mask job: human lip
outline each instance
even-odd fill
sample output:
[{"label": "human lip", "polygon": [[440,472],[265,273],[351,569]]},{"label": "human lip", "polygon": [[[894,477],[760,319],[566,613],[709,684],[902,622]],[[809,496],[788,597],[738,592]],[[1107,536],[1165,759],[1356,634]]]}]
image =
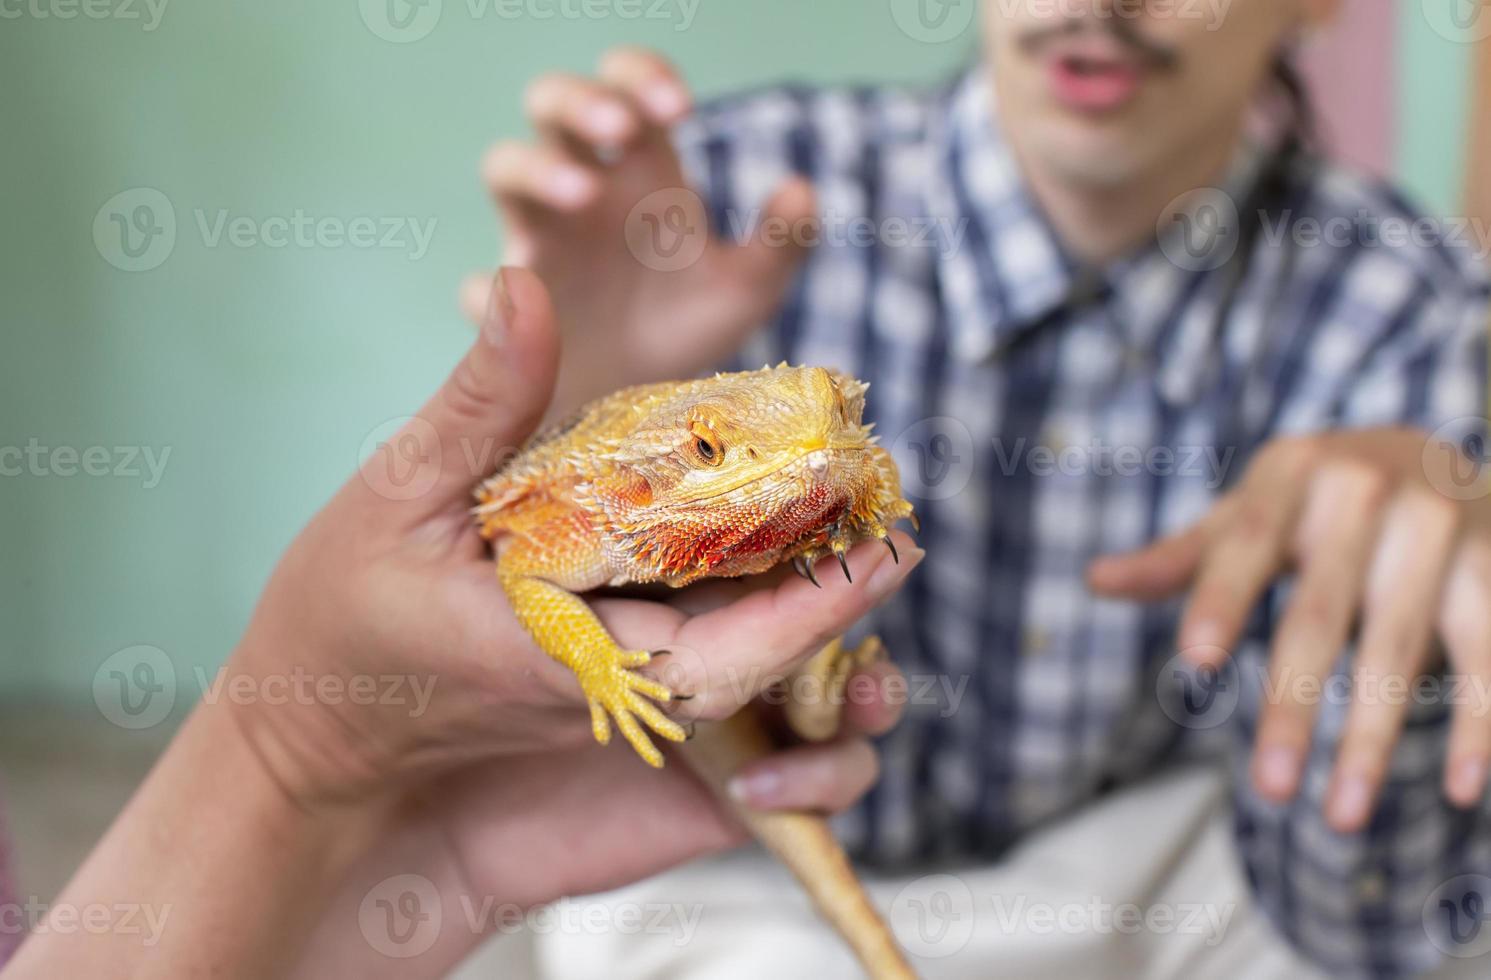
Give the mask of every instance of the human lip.
[{"label": "human lip", "polygon": [[1148,67],[1123,46],[1105,37],[1093,36],[1061,39],[1051,43],[1041,57],[1056,101],[1069,108],[1084,113],[1111,112],[1127,104],[1136,97],[1147,75]]}]

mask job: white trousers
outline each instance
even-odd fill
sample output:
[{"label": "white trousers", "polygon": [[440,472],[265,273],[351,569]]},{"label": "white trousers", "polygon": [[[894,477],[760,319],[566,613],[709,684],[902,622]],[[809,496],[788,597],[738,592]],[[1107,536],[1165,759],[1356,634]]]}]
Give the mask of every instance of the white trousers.
[{"label": "white trousers", "polygon": [[[919,974],[927,980],[1121,978],[1240,978],[1244,980],[1312,980],[1321,976],[1290,949],[1253,903],[1234,848],[1222,772],[1200,766],[1175,770],[1126,789],[1030,836],[997,864],[913,877],[867,879],[873,898],[889,919]],[[464,965],[454,976],[588,980],[799,980],[835,980],[862,976],[839,940],[816,916],[788,873],[758,850],[745,850],[716,859],[701,861],[618,891],[561,904],[550,919],[533,918],[524,931],[496,940]]]}]

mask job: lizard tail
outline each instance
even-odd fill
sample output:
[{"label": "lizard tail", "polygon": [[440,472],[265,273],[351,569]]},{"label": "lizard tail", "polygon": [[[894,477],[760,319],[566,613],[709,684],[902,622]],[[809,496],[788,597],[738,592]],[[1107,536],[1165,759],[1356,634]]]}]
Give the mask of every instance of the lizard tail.
[{"label": "lizard tail", "polygon": [[694,739],[682,746],[685,758],[722,800],[726,801],[745,825],[796,877],[822,915],[849,945],[871,980],[916,980],[916,976],[899,947],[890,928],[870,902],[845,853],[823,817],[803,812],[764,812],[751,810],[734,802],[725,791],[725,783],[743,764],[774,751],[775,746],[753,710],[742,710],[724,722],[699,726]]}]

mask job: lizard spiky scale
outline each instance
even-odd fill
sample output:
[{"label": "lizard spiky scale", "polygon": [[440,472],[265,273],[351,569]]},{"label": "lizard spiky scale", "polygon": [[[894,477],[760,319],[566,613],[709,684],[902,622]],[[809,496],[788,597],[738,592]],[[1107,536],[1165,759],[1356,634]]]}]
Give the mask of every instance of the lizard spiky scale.
[{"label": "lizard spiky scale", "polygon": [[666,687],[637,672],[647,654],[619,648],[577,593],[607,585],[656,582],[680,587],[703,577],[752,575],[785,561],[810,563],[868,538],[884,538],[894,522],[912,514],[901,494],[896,465],[862,422],[866,385],[836,371],[783,365],[758,371],[715,374],[712,378],[636,386],[594,401],[560,425],[541,432],[512,460],[478,488],[476,513],[482,534],[494,542],[500,581],[519,618],[544,651],[574,671],[590,705],[596,739],[607,741],[612,721],[649,764],[661,765],[663,759],[638,722],[669,740],[682,740],[684,732],[655,706],[674,697]]}]

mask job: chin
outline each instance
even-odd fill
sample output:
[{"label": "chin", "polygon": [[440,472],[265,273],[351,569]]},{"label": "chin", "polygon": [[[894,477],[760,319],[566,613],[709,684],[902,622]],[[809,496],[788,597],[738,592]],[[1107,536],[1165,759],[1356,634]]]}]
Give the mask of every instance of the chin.
[{"label": "chin", "polygon": [[1030,166],[1037,167],[1063,181],[1098,188],[1116,187],[1127,183],[1150,168],[1156,155],[1153,138],[1146,139],[1141,127],[1129,121],[1076,118],[1060,110],[1052,110],[1052,117],[1030,127],[1026,148]]}]

